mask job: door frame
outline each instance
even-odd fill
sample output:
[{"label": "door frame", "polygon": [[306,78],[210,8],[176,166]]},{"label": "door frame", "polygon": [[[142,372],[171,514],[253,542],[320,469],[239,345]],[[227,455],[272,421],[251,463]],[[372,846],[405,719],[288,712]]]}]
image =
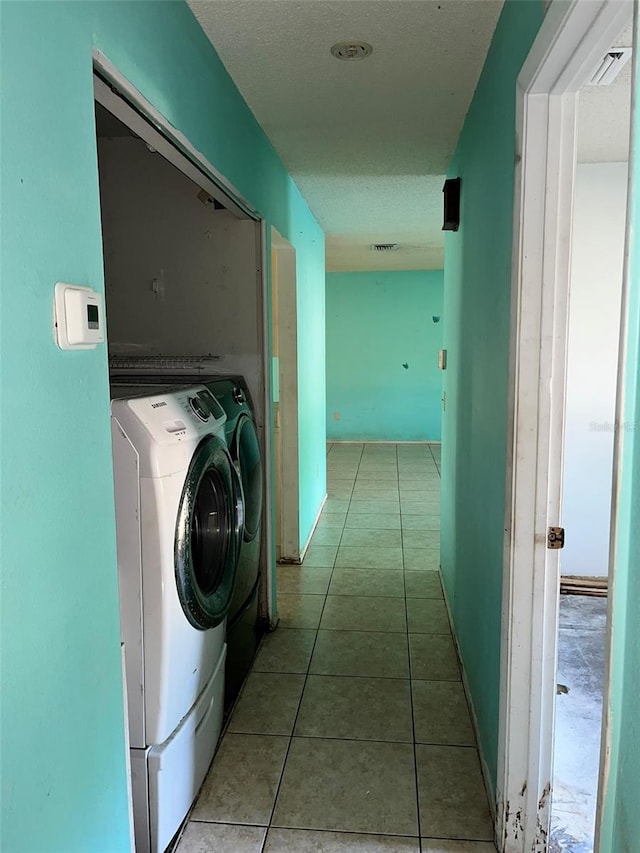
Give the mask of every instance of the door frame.
[{"label": "door frame", "polygon": [[278,357],[273,359],[272,382],[273,387],[273,405],[278,407],[277,424],[274,417],[274,431],[279,430],[280,449],[278,473],[280,486],[279,505],[276,511],[279,521],[278,538],[280,546],[279,558],[282,562],[301,563],[299,504],[299,468],[297,308],[296,259],[295,248],[272,225],[271,229],[273,321],[272,325],[273,337],[272,346]]},{"label": "door frame", "polygon": [[558,552],[547,548],[547,527],[560,522],[568,294],[571,251],[571,222],[575,165],[578,91],[632,16],[632,0],[553,0],[516,83],[516,150],[512,279],[510,366],[502,621],[500,707],[498,757],[496,837],[500,851],[515,853],[546,851],[550,816],[556,676],[559,578]]}]

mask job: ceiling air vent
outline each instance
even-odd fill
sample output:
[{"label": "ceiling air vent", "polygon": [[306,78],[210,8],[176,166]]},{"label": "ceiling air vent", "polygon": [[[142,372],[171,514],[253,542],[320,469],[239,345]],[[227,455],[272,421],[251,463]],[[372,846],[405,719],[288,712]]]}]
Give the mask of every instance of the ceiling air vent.
[{"label": "ceiling air vent", "polygon": [[397,250],[399,248],[399,244],[395,243],[378,243],[370,245],[373,252],[388,252]]},{"label": "ceiling air vent", "polygon": [[631,57],[632,52],[632,48],[628,47],[615,47],[608,51],[605,55],[589,81],[589,85],[603,86],[611,84],[615,79]]}]

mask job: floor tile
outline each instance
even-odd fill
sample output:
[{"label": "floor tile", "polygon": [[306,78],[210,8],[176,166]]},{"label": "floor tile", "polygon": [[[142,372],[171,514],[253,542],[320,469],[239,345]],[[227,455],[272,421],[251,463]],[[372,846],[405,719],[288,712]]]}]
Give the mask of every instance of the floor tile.
[{"label": "floor tile", "polygon": [[439,549],[434,549],[418,548],[414,549],[405,547],[403,548],[404,562],[404,569],[411,571],[438,571],[440,563],[440,553]]},{"label": "floor tile", "polygon": [[402,535],[403,546],[408,549],[418,549],[422,548],[431,549],[440,549],[440,531],[408,529],[403,526]]},{"label": "floor tile", "polygon": [[353,498],[349,507],[349,516],[356,514],[377,514],[400,515],[400,503],[398,497],[391,500],[367,500]]},{"label": "floor tile", "polygon": [[328,497],[325,503],[323,512],[333,513],[334,512],[343,512],[346,514],[349,508],[350,502],[348,499],[343,499]]},{"label": "floor tile", "polygon": [[267,830],[266,827],[248,826],[190,821],[186,827],[175,853],[260,853]]},{"label": "floor tile", "polygon": [[476,748],[464,747],[434,746],[416,745],[416,752],[421,828],[423,835],[444,838],[483,840],[490,841],[494,836]]},{"label": "floor tile", "polygon": [[398,478],[398,474],[395,466],[391,466],[377,469],[364,468],[361,466],[357,475],[356,483],[374,481],[379,483],[390,482],[397,483]]},{"label": "floor tile", "polygon": [[316,630],[306,630],[280,628],[265,636],[253,666],[253,671],[295,673],[305,673],[308,668],[316,638]]},{"label": "floor tile", "polygon": [[343,527],[341,526],[327,527],[318,525],[315,530],[313,535],[312,542],[309,549],[314,548],[320,545],[325,546],[332,546],[337,545],[340,543],[343,531]]},{"label": "floor tile", "polygon": [[417,834],[417,821],[413,748],[410,744],[304,738],[293,738],[273,818],[273,826],[393,834]]},{"label": "floor tile", "polygon": [[365,479],[357,482],[354,487],[353,492],[353,497],[371,497],[375,499],[385,499],[388,497],[396,497],[399,493],[399,489],[396,482],[388,480],[382,481]]},{"label": "floor tile", "polygon": [[399,514],[373,513],[367,513],[349,512],[347,516],[345,525],[346,529],[398,530],[401,530],[401,520]]},{"label": "floor tile", "polygon": [[427,530],[440,531],[440,513],[426,514],[420,515],[402,515],[402,530]]},{"label": "floor tile", "polygon": [[246,680],[238,703],[232,715],[229,726],[229,732],[258,734],[291,735],[306,676],[302,674],[290,674],[251,672]]},{"label": "floor tile", "polygon": [[359,471],[354,488],[354,492],[363,492],[373,497],[379,492],[391,491],[396,496],[399,490],[397,474],[394,476],[391,470],[384,472],[380,472],[376,471],[372,472],[366,472]]},{"label": "floor tile", "polygon": [[398,530],[388,529],[378,530],[367,528],[361,529],[345,528],[340,544],[347,547],[371,546],[392,547],[398,547],[402,546],[402,533]]},{"label": "floor tile", "polygon": [[318,628],[325,600],[325,595],[289,594],[282,594],[278,593],[278,612],[280,619],[279,628]]},{"label": "floor tile", "polygon": [[430,491],[434,490],[439,491],[441,484],[441,480],[434,467],[430,470],[400,470],[399,475],[400,481],[410,488],[413,483],[419,484],[416,488]]},{"label": "floor tile", "polygon": [[434,483],[440,485],[441,481],[434,463],[412,462],[407,463],[399,463],[398,468],[398,477],[401,484],[405,484],[409,489],[423,489],[421,483],[425,482]]},{"label": "floor tile", "polygon": [[311,662],[310,673],[317,674],[401,678],[409,678],[409,667],[406,635],[388,632],[326,631],[320,630]]},{"label": "floor tile", "polygon": [[400,499],[400,509],[403,516],[410,515],[426,515],[433,514],[434,508],[439,506],[439,500],[426,501],[415,497],[407,498],[408,492],[403,492]]},{"label": "floor tile", "polygon": [[453,640],[450,636],[419,634],[409,634],[409,644],[411,659],[411,673],[413,679],[452,681],[460,680],[460,674]]},{"label": "floor tile", "polygon": [[337,470],[327,469],[327,483],[328,491],[334,487],[341,488],[347,488],[352,489],[357,477],[357,468],[347,469],[341,467]]},{"label": "floor tile", "polygon": [[329,568],[301,566],[297,565],[280,565],[277,569],[277,585],[278,595],[295,593],[318,594],[325,594],[328,589],[333,570]]},{"label": "floor tile", "polygon": [[307,680],[294,732],[296,736],[409,742],[413,739],[410,686],[410,681],[385,678],[353,678],[310,675]]},{"label": "floor tile", "polygon": [[416,742],[434,744],[466,746],[475,746],[473,729],[462,683],[451,681],[428,681],[413,679],[412,684],[414,724]]},{"label": "floor tile", "polygon": [[327,470],[327,481],[330,485],[340,487],[352,487],[357,475],[357,467],[349,468],[346,466],[341,466],[335,469],[329,467]]},{"label": "floor tile", "polygon": [[412,598],[443,598],[443,592],[438,571],[405,571],[404,575],[406,595],[407,599]]},{"label": "floor tile", "polygon": [[422,853],[496,853],[496,847],[492,842],[474,841],[462,841],[438,839],[431,839],[422,837]]},{"label": "floor tile", "polygon": [[364,546],[358,547],[341,545],[338,552],[335,565],[339,567],[358,568],[371,568],[395,570],[402,570],[403,564],[403,552],[401,547],[388,547]]},{"label": "floor tile", "polygon": [[341,528],[344,526],[347,515],[347,511],[346,509],[342,512],[323,512],[317,525],[316,530],[336,527]]},{"label": "floor tile", "polygon": [[289,743],[289,737],[282,737],[228,733],[224,737],[202,789],[192,815],[192,819],[228,823],[268,825]]},{"label": "floor tile", "polygon": [[[405,604],[404,600],[399,598],[384,597],[340,596],[328,595],[320,624],[322,630],[385,631],[406,633],[407,627]],[[440,602],[427,602],[435,604]]]},{"label": "floor tile", "polygon": [[[416,504],[421,506],[421,512],[430,512],[428,508],[440,503],[440,495],[436,492],[417,491],[413,492],[408,489],[401,488],[399,492],[401,504]],[[408,514],[416,514],[412,512]]]},{"label": "floor tile", "polygon": [[338,545],[316,545],[312,543],[305,553],[303,560],[303,565],[323,567],[333,566],[337,552]]},{"label": "floor tile", "polygon": [[405,594],[404,578],[401,572],[371,569],[367,570],[360,569],[336,568],[333,572],[329,589],[330,595],[365,596],[388,596],[396,598],[404,598]]},{"label": "floor tile", "polygon": [[352,500],[361,501],[368,501],[369,499],[381,501],[385,501],[390,500],[395,501],[399,500],[399,494],[397,489],[381,488],[377,488],[376,491],[363,489],[362,486],[356,486],[352,494]]},{"label": "floor tile", "polygon": [[425,479],[421,480],[407,480],[401,478],[399,482],[399,491],[402,498],[408,501],[422,501],[430,503],[440,502],[440,478],[433,482]]},{"label": "floor tile", "polygon": [[311,830],[281,829],[271,828],[268,833],[264,853],[419,853],[420,847],[418,839],[399,836],[375,835]]},{"label": "floor tile", "polygon": [[348,486],[335,486],[328,483],[327,490],[328,499],[329,498],[350,500],[354,489],[353,482]]},{"label": "floor tile", "polygon": [[411,598],[406,601],[408,628],[409,632],[414,633],[437,634],[450,634],[451,632],[447,610],[443,599]]}]

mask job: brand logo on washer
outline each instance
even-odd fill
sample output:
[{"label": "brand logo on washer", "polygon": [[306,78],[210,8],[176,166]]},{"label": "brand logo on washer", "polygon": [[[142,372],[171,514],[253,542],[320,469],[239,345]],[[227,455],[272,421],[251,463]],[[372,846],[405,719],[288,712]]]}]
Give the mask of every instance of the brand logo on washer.
[{"label": "brand logo on washer", "polygon": [[156,408],[168,406],[166,401],[159,401],[161,402],[152,403],[152,408]]}]

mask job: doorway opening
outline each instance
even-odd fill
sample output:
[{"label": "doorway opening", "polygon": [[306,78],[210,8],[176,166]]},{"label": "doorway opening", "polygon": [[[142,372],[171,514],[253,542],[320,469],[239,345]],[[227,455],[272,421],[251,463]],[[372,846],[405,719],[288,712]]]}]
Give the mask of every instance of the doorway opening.
[{"label": "doorway opening", "polygon": [[[560,555],[560,585],[557,690],[556,694],[550,848],[551,853],[591,853],[594,847],[606,657],[607,605],[617,377],[626,222],[631,94],[631,63],[627,63],[613,81],[605,85],[587,84],[580,88],[577,119],[577,158],[572,217],[572,249],[569,294],[566,391],[561,525],[566,529],[565,546]],[[630,27],[617,38],[613,47],[631,47],[632,32]]]},{"label": "doorway opening", "polygon": [[[517,154],[515,204],[511,386],[513,418],[508,458],[503,604],[501,711],[500,717],[497,834],[508,852],[548,848],[553,792],[553,752],[557,678],[560,569],[557,530],[561,522],[567,354],[572,217],[575,182],[575,151],[578,128],[578,93],[631,22],[632,3],[606,2],[602,4],[550,4],[546,18],[517,81]],[[601,519],[608,537],[609,518]]]}]

